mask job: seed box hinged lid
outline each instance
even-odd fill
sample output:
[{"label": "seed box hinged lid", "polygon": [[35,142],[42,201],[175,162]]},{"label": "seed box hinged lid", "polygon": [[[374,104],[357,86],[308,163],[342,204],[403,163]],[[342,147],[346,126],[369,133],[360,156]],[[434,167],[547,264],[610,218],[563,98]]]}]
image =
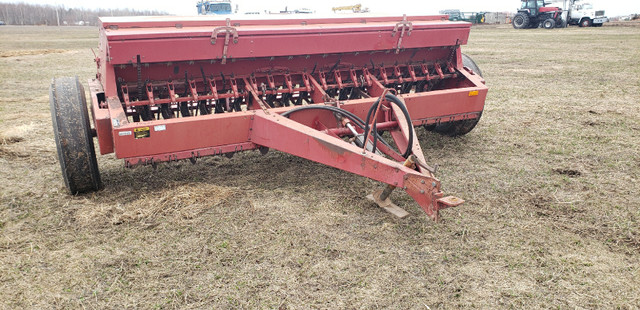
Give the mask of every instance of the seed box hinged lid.
[{"label": "seed box hinged lid", "polygon": [[129,64],[135,62],[137,55],[141,55],[143,63],[229,59],[298,56],[317,54],[395,52],[406,49],[446,47],[467,44],[471,24],[462,22],[449,22],[444,15],[430,16],[376,17],[318,18],[241,19],[217,19],[210,17],[145,17],[101,18],[101,30],[102,42],[109,47],[107,57],[111,64]]}]

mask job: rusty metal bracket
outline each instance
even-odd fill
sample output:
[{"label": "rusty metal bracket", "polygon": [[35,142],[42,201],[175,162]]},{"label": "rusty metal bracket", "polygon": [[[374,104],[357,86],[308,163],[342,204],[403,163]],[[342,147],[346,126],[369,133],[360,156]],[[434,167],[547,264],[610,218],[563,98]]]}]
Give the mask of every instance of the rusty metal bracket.
[{"label": "rusty metal bracket", "polygon": [[153,87],[151,83],[149,82],[147,82],[145,86],[147,95],[150,105],[154,105],[155,103],[155,97],[153,91]]},{"label": "rusty metal bracket", "polygon": [[435,63],[434,65],[436,72],[438,75],[440,79],[443,79],[444,78],[444,74],[441,67],[439,63]]},{"label": "rusty metal bracket", "polygon": [[257,102],[260,107],[264,112],[264,113],[268,115],[270,114],[268,110],[268,108],[266,104],[258,93],[258,90],[253,87],[251,83],[246,79],[248,78],[243,78],[244,84],[247,91],[253,98],[254,101]]},{"label": "rusty metal bracket", "polygon": [[363,75],[366,85],[370,87],[372,84],[372,83],[369,71],[368,70],[365,66],[362,70],[363,70]]},{"label": "rusty metal bracket", "polygon": [[175,86],[173,82],[172,81],[168,81],[166,84],[167,90],[168,90],[170,99],[172,103],[176,103],[176,99]]},{"label": "rusty metal bracket", "polygon": [[397,78],[399,83],[404,83],[404,79],[403,79],[401,71],[399,67],[399,66],[395,65],[393,69],[394,69],[394,74],[396,78]]},{"label": "rusty metal bracket", "polygon": [[427,81],[431,80],[430,79],[430,76],[428,66],[425,64],[421,64],[420,66],[423,74],[425,75]]},{"label": "rusty metal bracket", "polygon": [[359,83],[358,82],[356,71],[354,69],[350,69],[349,72],[351,79],[354,85],[354,87],[360,87]]},{"label": "rusty metal bracket", "polygon": [[214,79],[207,78],[207,81],[212,94],[214,97],[213,99],[217,100],[218,98],[217,87]]},{"label": "rusty metal bracket", "polygon": [[324,72],[322,71],[320,71],[319,74],[320,80],[322,84],[322,89],[326,91],[328,88],[327,82],[326,80],[326,76]]},{"label": "rusty metal bracket", "polygon": [[[259,89],[257,82],[257,81],[254,74],[251,74],[248,78],[250,83],[251,83],[252,88],[256,90]],[[266,91],[267,90],[263,90],[263,94],[266,95]],[[266,89],[266,85],[263,84],[264,88]]]},{"label": "rusty metal bracket", "polygon": [[338,86],[339,89],[342,89],[343,87],[342,78],[339,70],[335,70],[334,73],[334,77]]},{"label": "rusty metal bracket", "polygon": [[412,82],[416,82],[417,81],[417,77],[416,76],[415,71],[412,65],[408,65],[408,69],[410,76],[412,80]]},{"label": "rusty metal bracket", "polygon": [[305,73],[303,73],[302,76],[304,85],[307,90],[308,91],[312,91],[311,84],[310,86],[309,76]]},{"label": "rusty metal bracket", "polygon": [[394,37],[396,33],[400,30],[400,26],[401,28],[402,26],[401,35],[404,34],[405,28],[405,27],[409,27],[407,35],[410,36],[413,29],[413,26],[411,21],[410,23],[407,19],[407,17],[405,13],[403,16],[403,20],[400,22],[396,23],[392,33],[392,37]]},{"label": "rusty metal bracket", "polygon": [[199,100],[198,93],[196,88],[196,84],[195,80],[190,80],[188,81],[191,95],[194,102],[198,101]]},{"label": "rusty metal bracket", "polygon": [[293,93],[293,86],[291,76],[289,73],[285,73],[284,78],[285,83],[287,88],[289,92],[289,93]]},{"label": "rusty metal bracket", "polygon": [[121,90],[123,97],[123,101],[125,102],[125,106],[129,107],[130,105],[130,100],[128,86],[123,84],[122,86],[121,84]]},{"label": "rusty metal bracket", "polygon": [[267,80],[269,89],[276,89],[275,82],[273,75],[270,73],[268,73],[267,76]]},{"label": "rusty metal bracket", "polygon": [[381,76],[384,83],[384,85],[388,85],[389,83],[388,77],[385,68],[381,66],[379,70]]},{"label": "rusty metal bracket", "polygon": [[236,44],[238,43],[238,32],[236,28],[231,26],[229,17],[226,20],[226,26],[217,27],[213,31],[211,37],[211,44],[215,45],[216,43],[218,34],[225,33],[225,39],[221,64],[226,64],[227,55],[230,38],[230,35],[233,35],[233,43]]},{"label": "rusty metal bracket", "polygon": [[392,32],[392,37],[396,37],[395,36],[399,30],[400,32],[400,36],[399,36],[397,44],[395,53],[398,54],[400,50],[402,45],[402,41],[406,32],[408,37],[409,36],[410,36],[413,29],[413,24],[407,20],[407,17],[405,13],[403,16],[403,20],[400,22],[396,23],[396,24]]},{"label": "rusty metal bracket", "polygon": [[238,87],[236,79],[233,77],[232,76],[229,80],[231,86],[232,94],[233,92],[233,97],[236,98],[239,96]]}]

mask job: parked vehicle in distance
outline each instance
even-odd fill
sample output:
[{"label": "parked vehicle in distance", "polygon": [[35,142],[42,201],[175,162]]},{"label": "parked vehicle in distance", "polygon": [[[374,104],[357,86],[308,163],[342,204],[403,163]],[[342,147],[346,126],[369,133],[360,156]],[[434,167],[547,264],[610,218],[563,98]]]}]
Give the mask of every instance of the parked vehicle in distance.
[{"label": "parked vehicle in distance", "polygon": [[230,0],[207,0],[198,2],[196,6],[198,10],[198,15],[223,15],[232,14],[232,9]]},{"label": "parked vehicle in distance", "polygon": [[581,27],[599,27],[603,25],[603,23],[609,22],[608,18],[605,14],[605,10],[595,10],[591,3],[583,3],[579,4],[572,0],[572,3],[568,19],[568,23],[571,25],[578,25]]},{"label": "parked vehicle in distance", "polygon": [[474,24],[480,24],[485,22],[485,13],[471,12],[462,12],[459,10],[443,10],[438,13],[449,15],[449,21],[465,21],[470,22]]},{"label": "parked vehicle in distance", "polygon": [[549,2],[542,0],[521,0],[521,6],[517,13],[512,20],[512,24],[515,29],[537,28],[541,26],[546,29],[560,28],[565,26],[565,23],[562,17],[563,12],[561,8],[552,6],[546,6]]}]

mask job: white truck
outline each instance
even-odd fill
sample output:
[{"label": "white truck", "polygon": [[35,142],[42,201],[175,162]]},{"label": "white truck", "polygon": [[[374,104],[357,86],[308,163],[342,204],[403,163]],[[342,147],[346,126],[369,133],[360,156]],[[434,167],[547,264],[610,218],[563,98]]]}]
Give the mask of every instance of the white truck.
[{"label": "white truck", "polygon": [[588,2],[583,2],[575,0],[571,0],[568,12],[568,24],[573,25],[578,25],[581,27],[598,27],[602,26],[604,22],[609,22],[604,10],[595,10],[592,4]]}]

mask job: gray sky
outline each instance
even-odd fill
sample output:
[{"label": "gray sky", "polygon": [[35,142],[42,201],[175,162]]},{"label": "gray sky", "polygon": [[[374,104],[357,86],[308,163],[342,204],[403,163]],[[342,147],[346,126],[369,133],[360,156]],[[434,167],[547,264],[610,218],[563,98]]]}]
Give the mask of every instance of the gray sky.
[{"label": "gray sky", "polygon": [[[238,5],[241,12],[248,11],[275,11],[284,10],[285,6],[290,10],[301,8],[308,8],[320,13],[331,13],[331,8],[335,6],[342,6],[360,3],[365,7],[369,7],[372,13],[385,14],[406,14],[410,15],[423,14],[434,14],[443,9],[459,9],[463,11],[515,11],[521,1],[515,0],[497,0],[489,1],[467,0],[426,0],[416,1],[362,0],[332,0],[316,1],[308,0],[288,1],[232,0],[233,6]],[[136,1],[124,0],[10,0],[8,2],[23,2],[37,4],[63,5],[68,8],[72,7],[95,8],[130,8],[142,10],[147,9],[155,9],[178,15],[196,15],[195,5],[198,0],[182,1],[138,0]],[[627,15],[631,13],[640,13],[640,1],[626,0],[591,0],[598,9],[603,8],[608,16]]]}]

